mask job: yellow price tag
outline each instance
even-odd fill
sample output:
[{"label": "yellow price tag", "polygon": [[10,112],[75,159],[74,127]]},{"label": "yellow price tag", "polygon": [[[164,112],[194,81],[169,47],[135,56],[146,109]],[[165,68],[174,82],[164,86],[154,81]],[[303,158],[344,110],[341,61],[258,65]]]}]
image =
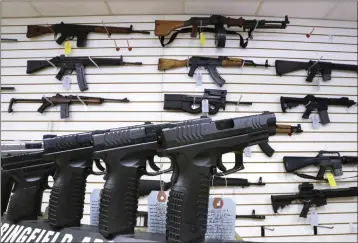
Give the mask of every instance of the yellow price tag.
[{"label": "yellow price tag", "polygon": [[66,41],[64,44],[65,54],[67,55],[71,54],[72,50],[72,42],[70,41]]},{"label": "yellow price tag", "polygon": [[328,182],[331,188],[332,187],[336,187],[336,182],[333,174],[332,173],[328,173],[326,174]]},{"label": "yellow price tag", "polygon": [[201,45],[205,45],[206,43],[206,37],[204,33],[202,31],[200,34],[200,43]]}]

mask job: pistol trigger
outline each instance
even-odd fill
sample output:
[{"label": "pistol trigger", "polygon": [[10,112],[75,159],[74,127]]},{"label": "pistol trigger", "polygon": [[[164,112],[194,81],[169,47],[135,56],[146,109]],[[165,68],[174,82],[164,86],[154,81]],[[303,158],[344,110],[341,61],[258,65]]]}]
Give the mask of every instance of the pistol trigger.
[{"label": "pistol trigger", "polygon": [[152,156],[147,159],[150,166],[154,171],[160,171],[160,169],[154,162],[154,156]]},{"label": "pistol trigger", "polygon": [[217,160],[217,166],[222,172],[226,172],[227,170],[227,169],[224,165],[222,161],[222,156],[219,156]]}]

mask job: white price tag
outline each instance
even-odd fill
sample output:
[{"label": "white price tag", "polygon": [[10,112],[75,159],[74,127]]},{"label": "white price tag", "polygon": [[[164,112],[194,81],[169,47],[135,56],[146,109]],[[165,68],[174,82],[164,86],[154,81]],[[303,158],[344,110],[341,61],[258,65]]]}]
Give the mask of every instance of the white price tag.
[{"label": "white price tag", "polygon": [[63,88],[66,90],[70,90],[71,82],[71,78],[68,76],[66,76],[63,81]]},{"label": "white price tag", "polygon": [[167,203],[168,193],[164,191],[153,191],[149,194],[148,199],[148,231],[152,233],[158,233],[165,234],[166,230],[166,215]]},{"label": "white price tag", "polygon": [[245,157],[251,157],[252,153],[251,152],[251,147],[246,147],[243,152],[244,152]]},{"label": "white price tag", "polygon": [[313,226],[317,226],[319,225],[318,216],[317,212],[316,212],[313,208],[310,214],[310,224]]},{"label": "white price tag", "polygon": [[209,104],[207,99],[203,99],[202,102],[202,113],[209,113]]},{"label": "white price tag", "polygon": [[320,86],[321,88],[320,84],[320,80],[321,78],[320,77],[316,77],[317,82],[317,86],[316,87],[317,91],[320,91]]},{"label": "white price tag", "polygon": [[94,189],[91,194],[90,197],[90,224],[93,225],[98,225],[99,223],[99,211],[100,197],[101,189]]},{"label": "white price tag", "polygon": [[209,204],[207,226],[207,230],[205,238],[211,240],[223,240],[221,241],[235,240],[235,232],[236,210],[236,203],[232,199],[228,198],[209,198]]},{"label": "white price tag", "polygon": [[198,70],[195,74],[196,85],[198,86],[202,86],[202,75],[200,71]]},{"label": "white price tag", "polygon": [[312,114],[310,117],[312,122],[313,128],[314,129],[318,129],[320,127],[319,120],[319,116],[316,114]]}]

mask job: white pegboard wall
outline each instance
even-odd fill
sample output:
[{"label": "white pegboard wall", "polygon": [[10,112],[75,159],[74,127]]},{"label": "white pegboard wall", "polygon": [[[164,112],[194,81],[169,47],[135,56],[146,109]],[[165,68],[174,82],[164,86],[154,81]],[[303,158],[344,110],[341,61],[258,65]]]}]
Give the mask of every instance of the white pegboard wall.
[{"label": "white pegboard wall", "polygon": [[[14,86],[16,90],[1,93],[1,142],[17,140],[40,140],[43,134],[52,133],[60,135],[85,131],[137,124],[145,121],[166,122],[188,119],[196,117],[187,113],[163,111],[163,93],[176,93],[201,94],[204,88],[217,88],[207,73],[203,71],[203,86],[197,87],[194,79],[187,76],[188,69],[184,68],[163,72],[157,70],[158,57],[183,59],[193,55],[224,55],[252,60],[262,64],[267,59],[272,66],[276,59],[308,61],[314,59],[344,63],[357,64],[357,31],[355,22],[292,19],[286,30],[257,30],[246,49],[238,48],[238,38],[230,36],[225,49],[215,49],[213,35],[207,34],[207,43],[203,48],[197,39],[191,39],[188,34],[182,34],[169,46],[161,48],[158,38],[153,33],[155,19],[187,19],[192,16],[162,16],[147,15],[143,16],[115,16],[34,18],[2,19],[1,38],[18,38],[18,43],[1,43],[1,85]],[[283,77],[276,76],[274,68],[262,68],[244,67],[240,69],[230,68],[218,68],[219,72],[227,82],[222,89],[228,90],[228,100],[236,100],[243,94],[242,101],[252,101],[253,106],[240,106],[237,112],[234,106],[228,105],[226,111],[221,111],[212,118],[217,119],[256,114],[267,110],[276,113],[278,123],[301,124],[304,133],[290,137],[282,135],[271,137],[270,143],[277,153],[269,159],[256,146],[252,148],[252,158],[245,158],[245,169],[231,177],[244,177],[255,183],[261,175],[267,184],[263,187],[213,189],[213,193],[220,194],[224,191],[227,196],[234,198],[237,205],[237,213],[249,215],[254,208],[257,214],[267,214],[266,221],[236,220],[236,232],[246,240],[282,242],[295,241],[356,241],[357,234],[351,232],[349,223],[357,223],[357,198],[344,198],[329,200],[329,204],[317,209],[321,224],[335,226],[333,230],[319,229],[319,235],[313,237],[313,230],[308,221],[298,218],[302,205],[294,204],[286,208],[278,215],[274,215],[270,202],[270,195],[284,192],[295,193],[299,184],[305,180],[284,172],[282,156],[315,156],[318,150],[339,150],[344,155],[357,155],[357,106],[348,109],[341,107],[329,107],[331,123],[319,129],[313,129],[310,120],[302,120],[303,106],[283,114],[279,102],[280,96],[302,97],[307,94],[336,98],[344,96],[357,100],[357,73],[333,71],[331,81],[320,83],[321,89],[317,90],[316,82],[306,84],[304,71],[292,73]],[[90,34],[86,48],[77,48],[73,41],[72,56],[110,57],[124,56],[124,61],[133,62],[142,61],[144,66],[85,68],[89,90],[80,94],[75,75],[71,75],[72,82],[70,91],[66,91],[55,78],[56,70],[52,68],[30,75],[26,75],[26,60],[50,58],[64,53],[63,46],[58,46],[51,35],[30,39],[26,39],[26,24],[78,23],[102,25],[102,19],[107,26],[128,26],[132,23],[135,30],[151,30],[151,35],[113,35],[111,40],[104,34]],[[91,106],[85,111],[82,105],[71,105],[69,119],[61,121],[58,107],[41,114],[35,112],[40,104],[15,104],[13,113],[6,113],[11,98],[38,98],[57,94],[77,94],[109,98],[128,98],[132,102],[122,104],[106,103],[99,106]],[[83,223],[89,223],[89,195],[92,190],[103,186],[102,176],[89,176],[87,184]],[[337,183],[339,187],[357,186],[356,177]],[[344,166],[344,177],[356,175],[357,167]],[[265,225],[276,230],[266,232],[265,239],[260,236],[260,225]],[[139,210],[147,210],[145,198],[140,200]],[[47,205],[50,191],[45,191],[43,209]],[[224,161],[233,163],[233,156],[229,154],[224,157]],[[317,167],[304,169],[310,174],[317,173]],[[312,28],[316,28],[310,38],[305,38]],[[316,183],[317,188],[328,188],[325,184]],[[120,48],[119,52],[115,51],[114,38]],[[169,181],[170,175],[164,175],[164,179]],[[132,50],[127,49],[127,38]]]}]

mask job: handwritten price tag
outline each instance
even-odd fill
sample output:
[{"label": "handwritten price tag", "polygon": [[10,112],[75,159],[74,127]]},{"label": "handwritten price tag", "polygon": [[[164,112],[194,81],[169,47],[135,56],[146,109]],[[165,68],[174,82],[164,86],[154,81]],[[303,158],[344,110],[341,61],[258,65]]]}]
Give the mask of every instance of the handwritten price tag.
[{"label": "handwritten price tag", "polygon": [[72,51],[72,42],[70,41],[66,41],[64,44],[64,49],[65,55],[70,55]]},{"label": "handwritten price tag", "polygon": [[158,233],[165,234],[166,230],[166,213],[167,205],[168,193],[164,191],[162,192],[157,191],[153,191],[149,194],[148,199],[148,231],[154,233]]},{"label": "handwritten price tag", "polygon": [[91,194],[90,197],[90,224],[93,225],[98,225],[99,223],[99,211],[100,197],[101,189],[94,189]]}]

